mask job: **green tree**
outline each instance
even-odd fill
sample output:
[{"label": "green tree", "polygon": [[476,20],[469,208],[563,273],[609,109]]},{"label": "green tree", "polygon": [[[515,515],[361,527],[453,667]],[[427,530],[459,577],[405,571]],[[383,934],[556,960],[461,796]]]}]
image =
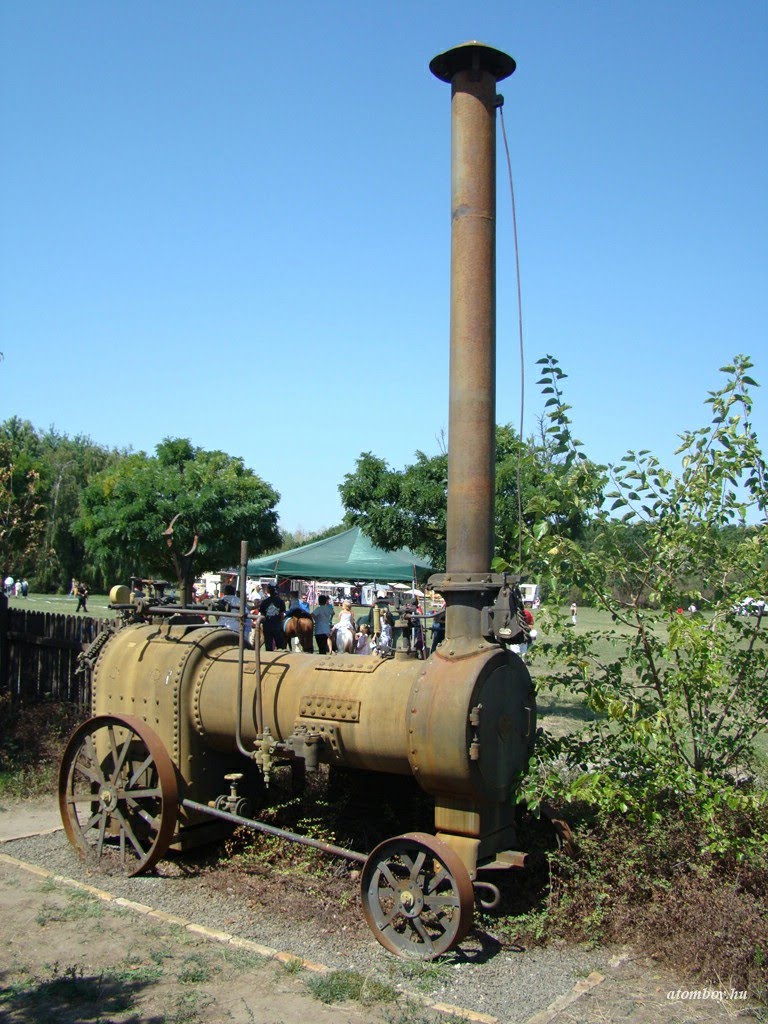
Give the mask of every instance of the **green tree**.
[{"label": "green tree", "polygon": [[6,437],[0,437],[0,571],[4,579],[11,571],[18,578],[29,575],[34,556],[44,534],[45,522],[45,507],[42,501],[39,470],[34,461],[23,452],[17,451]]},{"label": "green tree", "polygon": [[[578,539],[588,523],[587,511],[599,496],[603,480],[595,466],[587,460],[574,462],[560,452],[559,448],[545,431],[537,442],[533,437],[523,442],[510,425],[496,427],[496,448],[495,532],[497,551],[508,553],[519,548],[521,537],[527,538],[541,522],[546,521],[551,532]],[[350,525],[360,525],[376,544],[390,550],[405,546],[427,557],[437,569],[445,563],[448,459],[445,453],[430,457],[417,450],[415,462],[400,471],[391,469],[385,460],[367,451],[358,458],[354,472],[346,475],[339,489]],[[536,565],[528,557],[526,573],[535,573]],[[522,535],[519,525],[522,512]]]},{"label": "green tree", "polygon": [[401,471],[391,469],[385,460],[367,452],[359,455],[354,472],[346,475],[339,489],[349,525],[360,525],[375,544],[387,551],[407,547],[423,555],[436,567],[443,566],[445,557],[447,463],[447,455],[441,454],[430,458],[417,450],[415,463]]},{"label": "green tree", "polygon": [[42,470],[46,495],[47,516],[45,538],[34,572],[36,584],[42,590],[67,590],[71,578],[85,576],[94,579],[95,569],[86,558],[83,541],[73,530],[73,524],[78,519],[81,494],[96,475],[125,457],[125,453],[107,448],[80,434],[71,438],[52,429],[41,435]]},{"label": "green tree", "polygon": [[[242,460],[218,451],[204,451],[185,439],[166,439],[157,446],[154,458],[142,453],[130,454],[97,475],[82,494],[80,515],[74,530],[84,541],[86,553],[106,581],[119,582],[133,574],[145,576],[171,575],[176,578],[181,593],[189,594],[193,573],[191,560],[182,557],[196,548],[197,558],[210,565],[225,566],[238,564],[240,540],[247,540],[254,555],[280,542],[275,507],[279,499],[277,492],[243,464]],[[172,525],[173,535],[165,535]]]},{"label": "green tree", "polygon": [[[112,452],[83,436],[70,438],[52,429],[41,433],[28,421],[13,416],[0,426],[0,437],[10,454],[5,464],[14,464],[17,472],[31,471],[35,476],[35,489],[40,507],[34,520],[38,527],[43,522],[43,528],[35,530],[33,543],[28,544],[23,556],[23,573],[30,576],[35,590],[65,590],[71,577],[87,572],[82,542],[72,532],[72,523],[77,518],[80,494],[91,477],[120,456],[120,452]],[[17,563],[22,552],[16,551],[15,556]]]},{"label": "green tree", "polygon": [[[588,547],[545,528],[529,538],[546,568],[556,600],[577,582],[588,602],[609,612],[616,629],[608,634],[577,630],[556,614],[543,630],[556,638],[541,648],[549,684],[580,695],[597,719],[581,733],[541,745],[536,768],[527,784],[527,796],[534,804],[545,798],[590,800],[605,810],[626,812],[660,820],[671,802],[700,817],[711,844],[727,843],[725,816],[757,799],[732,783],[749,765],[755,736],[768,725],[768,645],[762,616],[744,617],[733,612],[743,597],[762,595],[766,577],[766,466],[751,419],[755,382],[750,376],[751,362],[742,355],[722,369],[726,383],[706,399],[713,412],[709,425],[681,435],[679,472],[666,469],[649,451],[631,452],[608,472],[613,485],[604,502],[591,511],[595,531]],[[584,459],[564,420],[559,366],[548,356],[542,379],[558,400],[551,408],[551,425],[562,454],[574,463]],[[606,641],[614,645],[615,656],[604,657]],[[707,593],[695,584],[706,578]],[[684,611],[692,600],[697,612]]]}]

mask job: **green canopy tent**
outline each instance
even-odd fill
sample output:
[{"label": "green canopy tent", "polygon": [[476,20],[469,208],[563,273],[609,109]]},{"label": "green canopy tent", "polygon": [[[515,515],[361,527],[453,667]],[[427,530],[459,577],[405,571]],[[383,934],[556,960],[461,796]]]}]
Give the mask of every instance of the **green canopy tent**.
[{"label": "green canopy tent", "polygon": [[358,526],[334,536],[290,550],[247,561],[247,572],[249,576],[267,575],[314,580],[319,579],[383,582],[423,580],[433,572],[432,568],[413,552],[403,548],[389,552],[377,547],[364,535]]}]

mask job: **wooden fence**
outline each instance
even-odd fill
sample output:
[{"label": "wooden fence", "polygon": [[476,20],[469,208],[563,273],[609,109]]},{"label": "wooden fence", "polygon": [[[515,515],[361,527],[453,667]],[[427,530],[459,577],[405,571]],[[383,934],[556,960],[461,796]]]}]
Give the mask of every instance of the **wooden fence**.
[{"label": "wooden fence", "polygon": [[111,621],[65,614],[39,612],[10,608],[0,597],[0,694],[9,696],[13,703],[31,704],[49,700],[72,702],[86,708],[90,705],[90,685],[87,673],[77,672],[79,655]]}]

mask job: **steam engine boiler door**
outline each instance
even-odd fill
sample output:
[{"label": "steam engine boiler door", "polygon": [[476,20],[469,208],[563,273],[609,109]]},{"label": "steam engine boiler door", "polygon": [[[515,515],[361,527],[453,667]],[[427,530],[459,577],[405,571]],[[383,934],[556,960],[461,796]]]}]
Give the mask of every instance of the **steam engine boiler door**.
[{"label": "steam engine boiler door", "polygon": [[531,751],[532,738],[535,731],[535,708],[533,690],[529,675],[522,662],[497,668],[484,680],[477,694],[479,705],[478,724],[470,729],[471,737],[479,742],[479,758],[477,763],[481,776],[483,789],[500,801],[507,799],[526,770]]}]

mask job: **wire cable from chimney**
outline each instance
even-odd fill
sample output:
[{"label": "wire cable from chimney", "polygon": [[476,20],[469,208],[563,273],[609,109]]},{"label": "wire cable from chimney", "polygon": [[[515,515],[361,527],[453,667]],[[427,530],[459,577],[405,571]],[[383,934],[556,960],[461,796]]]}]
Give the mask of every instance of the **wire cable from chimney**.
[{"label": "wire cable from chimney", "polygon": [[497,100],[507,165],[511,203],[517,291],[520,374],[520,398],[519,443],[516,472],[517,506],[518,516],[518,571],[522,571],[522,533],[523,525],[521,483],[521,466],[523,446],[523,426],[525,402],[525,368],[520,266],[515,197],[510,154],[503,113],[504,96],[498,95]]}]

